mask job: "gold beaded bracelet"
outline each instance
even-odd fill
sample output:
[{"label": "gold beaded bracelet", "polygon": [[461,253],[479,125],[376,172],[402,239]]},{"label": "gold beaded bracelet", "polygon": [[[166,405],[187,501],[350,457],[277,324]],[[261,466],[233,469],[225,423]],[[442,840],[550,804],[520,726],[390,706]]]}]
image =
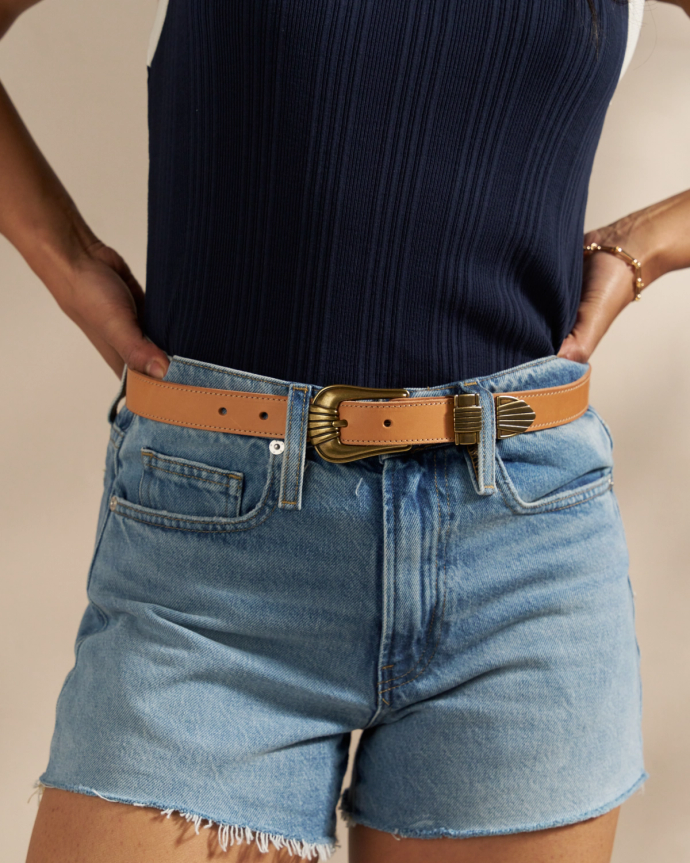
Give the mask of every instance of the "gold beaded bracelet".
[{"label": "gold beaded bracelet", "polygon": [[583,247],[584,254],[587,255],[598,251],[602,251],[610,253],[623,260],[634,269],[634,279],[633,283],[634,297],[635,302],[641,300],[641,292],[645,285],[641,277],[641,262],[618,246],[601,245],[593,242]]}]

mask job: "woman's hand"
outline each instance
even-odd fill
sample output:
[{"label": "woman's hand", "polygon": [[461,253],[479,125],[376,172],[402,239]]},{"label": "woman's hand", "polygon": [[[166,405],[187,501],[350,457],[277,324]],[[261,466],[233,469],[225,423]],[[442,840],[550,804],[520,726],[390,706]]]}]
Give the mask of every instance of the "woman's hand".
[{"label": "woman's hand", "polygon": [[[558,356],[583,363],[588,362],[592,353],[616,317],[634,300],[633,281],[633,270],[625,261],[609,253],[597,252],[586,256],[583,265],[583,282],[580,303],[574,328],[562,343]],[[603,245],[619,246],[628,252],[629,246],[621,237],[621,233],[612,226],[587,233],[584,239],[585,246],[593,242]],[[643,279],[647,276],[643,269]]]},{"label": "woman's hand", "polygon": [[124,365],[152,376],[162,378],[167,370],[169,363],[166,354],[143,335],[142,329],[144,302],[144,292],[122,257],[113,249],[95,238],[52,291],[59,306],[83,331],[117,375],[121,375]]},{"label": "woman's hand", "polygon": [[[584,238],[585,246],[593,242],[602,245],[619,246],[641,262],[641,277],[646,287],[666,272],[690,266],[690,189],[672,197],[626,216],[610,225],[587,233]],[[581,362],[587,362],[597,345],[620,312],[634,300],[634,273],[632,267],[619,258],[607,252],[594,252],[584,259],[582,295],[574,328],[561,345],[558,356]]]}]

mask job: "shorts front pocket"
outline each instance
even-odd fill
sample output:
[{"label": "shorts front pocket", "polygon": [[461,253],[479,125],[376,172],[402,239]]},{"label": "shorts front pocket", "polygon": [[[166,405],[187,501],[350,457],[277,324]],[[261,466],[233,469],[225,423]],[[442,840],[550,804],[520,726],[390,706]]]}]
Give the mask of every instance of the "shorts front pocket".
[{"label": "shorts front pocket", "polygon": [[151,449],[141,448],[141,457],[143,469],[139,489],[139,504],[143,507],[191,516],[233,518],[239,516],[244,474],[236,471],[230,471],[198,462],[157,452]]},{"label": "shorts front pocket", "polygon": [[583,416],[565,425],[505,439],[497,442],[496,456],[497,464],[497,484],[509,508],[518,513],[535,513],[566,508],[585,502],[609,490],[612,486],[613,456],[610,434],[598,414],[590,407]]}]

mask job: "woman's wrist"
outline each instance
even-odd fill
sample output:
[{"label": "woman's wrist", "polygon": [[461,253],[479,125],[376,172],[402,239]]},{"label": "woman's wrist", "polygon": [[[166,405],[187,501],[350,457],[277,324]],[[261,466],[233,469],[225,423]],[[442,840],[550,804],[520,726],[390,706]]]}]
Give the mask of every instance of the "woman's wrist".
[{"label": "woman's wrist", "polygon": [[50,202],[32,224],[26,225],[11,238],[16,248],[53,295],[59,305],[64,306],[86,262],[92,258],[91,251],[102,244],[84,220],[71,199],[61,197]]},{"label": "woman's wrist", "polygon": [[646,287],[667,272],[690,267],[690,189],[630,214],[605,227],[589,232],[585,236],[585,245],[594,242],[604,245],[619,246],[640,261],[642,266],[642,278]]},{"label": "woman's wrist", "polygon": [[84,220],[73,201],[34,141],[6,91],[0,83],[0,231],[19,252],[60,303],[60,285],[69,281],[70,275],[84,258],[97,239]]},{"label": "woman's wrist", "polygon": [[653,238],[653,254],[649,265],[654,268],[654,279],[668,272],[690,267],[690,189],[647,208],[647,219],[651,225],[649,233]]}]

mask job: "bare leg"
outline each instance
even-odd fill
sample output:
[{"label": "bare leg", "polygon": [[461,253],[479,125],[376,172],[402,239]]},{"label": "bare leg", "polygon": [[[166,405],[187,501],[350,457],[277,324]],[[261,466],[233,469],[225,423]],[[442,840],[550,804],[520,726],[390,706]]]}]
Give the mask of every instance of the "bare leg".
[{"label": "bare leg", "polygon": [[358,825],[349,830],[349,863],[610,863],[619,812],[618,808],[600,817],[558,828],[502,836],[461,839],[446,838],[434,839],[400,839],[387,833]]},{"label": "bare leg", "polygon": [[203,829],[196,835],[194,826],[178,816],[164,817],[158,810],[108,802],[99,798],[46,787],[40,803],[27,857],[27,863],[173,863],[199,863],[203,861],[220,860],[230,863],[293,863],[296,859],[285,850],[271,849],[269,853],[261,854],[254,844],[234,846],[224,852],[218,843],[217,829]]}]

